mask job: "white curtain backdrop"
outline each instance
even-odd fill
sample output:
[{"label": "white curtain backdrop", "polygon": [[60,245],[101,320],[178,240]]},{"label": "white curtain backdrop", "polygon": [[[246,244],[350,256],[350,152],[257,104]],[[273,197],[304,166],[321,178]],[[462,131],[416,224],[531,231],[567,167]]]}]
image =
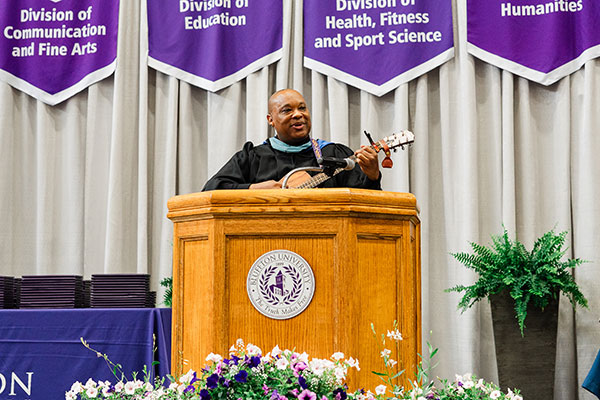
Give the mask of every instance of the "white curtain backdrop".
[{"label": "white curtain backdrop", "polygon": [[422,227],[423,339],[440,348],[436,375],[447,378],[470,371],[491,381],[497,378],[489,305],[486,301],[463,314],[455,309],[460,295],[443,292],[447,287],[474,281],[475,275],[452,259],[449,252],[470,251],[469,242],[490,243],[490,235],[502,233],[502,223],[530,248],[534,240],[549,229],[569,230],[569,256],[591,260],[575,271],[576,279],[589,301],[589,309],[572,310],[567,300],[561,303],[555,399],[594,399],[580,387],[600,346],[600,157],[600,136],[594,131],[600,127],[600,60],[589,61],[581,70],[546,88],[474,59],[466,51],[466,0],[453,0],[456,58],[429,73],[379,98],[302,67],[302,0],[284,0],[284,59],[217,93],[209,93],[148,68],[145,1],[122,1],[117,73],[55,107],[48,106],[0,82],[0,274],[16,276],[31,274],[81,274],[88,279],[93,273],[152,273],[152,290],[159,290],[159,280],[172,274],[172,225],[166,216],[169,197],[200,190],[205,182],[245,141],[262,142],[270,133],[266,122],[267,98],[276,89],[291,87],[303,92],[312,112],[314,136],[359,148],[365,128],[378,138],[403,129],[411,129],[417,137],[412,149],[394,154],[394,169],[384,171],[384,190],[413,192],[418,200]]}]

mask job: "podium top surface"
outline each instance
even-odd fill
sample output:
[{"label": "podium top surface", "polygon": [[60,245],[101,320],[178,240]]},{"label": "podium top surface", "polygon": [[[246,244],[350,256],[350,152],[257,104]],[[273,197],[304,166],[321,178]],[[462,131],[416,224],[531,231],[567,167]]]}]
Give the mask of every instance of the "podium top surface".
[{"label": "podium top surface", "polygon": [[388,214],[398,216],[408,216],[418,218],[418,209],[415,196],[410,193],[404,193],[347,188],[323,188],[321,189],[298,189],[220,190],[187,194],[172,197],[168,202],[168,217],[173,220],[214,217],[219,215],[225,217],[237,214],[260,215],[316,213],[347,212],[351,213]]}]

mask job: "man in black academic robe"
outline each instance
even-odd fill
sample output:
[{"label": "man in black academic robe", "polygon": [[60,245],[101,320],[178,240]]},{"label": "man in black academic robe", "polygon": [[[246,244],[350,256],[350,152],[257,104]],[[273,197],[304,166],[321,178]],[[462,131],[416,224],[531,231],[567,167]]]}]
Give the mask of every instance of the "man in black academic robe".
[{"label": "man in black academic robe", "polygon": [[316,153],[320,152],[323,157],[332,157],[340,160],[355,155],[357,164],[352,170],[343,171],[322,183],[318,187],[349,187],[381,190],[381,177],[376,151],[365,145],[355,152],[343,145],[317,140],[312,141],[310,137],[311,122],[309,110],[303,97],[298,91],[286,89],[274,93],[269,100],[267,121],[277,132],[276,136],[255,147],[251,142],[247,142],[241,151],[237,152],[204,186],[203,191],[221,189],[258,189],[281,188],[281,179],[292,169],[307,166],[318,166]]}]

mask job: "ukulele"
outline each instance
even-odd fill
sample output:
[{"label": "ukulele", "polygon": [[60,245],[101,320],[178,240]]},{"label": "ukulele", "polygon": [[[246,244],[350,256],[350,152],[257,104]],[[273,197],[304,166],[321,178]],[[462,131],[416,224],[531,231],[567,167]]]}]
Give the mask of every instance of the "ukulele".
[{"label": "ukulele", "polygon": [[[370,136],[366,131],[365,133],[371,143],[370,146],[377,152],[384,150],[386,156],[382,163],[383,168],[391,168],[393,163],[390,157],[390,150],[397,151],[398,146],[404,150],[404,146],[414,143],[415,135],[410,131],[404,130],[399,133],[395,133],[376,142],[372,141]],[[288,179],[287,184],[287,188],[304,189],[314,188],[346,169],[344,168],[337,168],[330,173],[321,172],[311,177],[306,171],[291,172],[292,174]],[[356,161],[356,156],[352,154],[349,159]],[[284,182],[285,177],[280,180],[280,184]]]}]

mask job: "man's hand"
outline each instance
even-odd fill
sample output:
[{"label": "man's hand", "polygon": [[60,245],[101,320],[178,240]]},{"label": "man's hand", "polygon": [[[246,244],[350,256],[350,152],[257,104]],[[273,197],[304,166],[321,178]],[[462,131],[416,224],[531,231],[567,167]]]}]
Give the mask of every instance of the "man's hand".
[{"label": "man's hand", "polygon": [[251,184],[248,189],[279,189],[282,187],[281,183],[273,180],[268,180],[270,181],[258,182],[260,183]]},{"label": "man's hand", "polygon": [[369,179],[374,181],[378,179],[380,174],[379,167],[377,152],[369,146],[362,145],[360,149],[355,152],[355,154],[358,163],[362,171],[366,174]]}]

